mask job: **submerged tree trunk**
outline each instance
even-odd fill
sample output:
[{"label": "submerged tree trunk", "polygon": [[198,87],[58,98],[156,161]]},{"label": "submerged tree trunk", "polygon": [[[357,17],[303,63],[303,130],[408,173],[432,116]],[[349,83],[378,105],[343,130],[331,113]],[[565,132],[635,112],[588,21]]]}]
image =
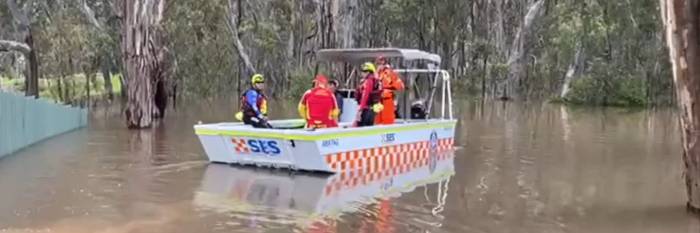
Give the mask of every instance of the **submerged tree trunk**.
[{"label": "submerged tree trunk", "polygon": [[107,56],[103,56],[101,62],[101,71],[104,82],[104,90],[107,96],[110,101],[113,100],[114,95],[113,92],[113,86],[111,80],[111,65]]},{"label": "submerged tree trunk", "polygon": [[38,66],[38,60],[36,50],[34,44],[32,29],[28,29],[28,32],[25,38],[25,42],[31,49],[28,55],[28,64],[27,62],[28,70],[28,74],[27,89],[26,96],[33,96],[37,98],[39,97],[39,87],[38,83],[39,79]]},{"label": "submerged tree trunk", "polygon": [[162,73],[162,55],[161,30],[159,25],[163,15],[165,0],[122,0],[122,35],[121,48],[123,56],[123,61],[127,84],[127,102],[125,111],[126,123],[129,128],[147,128],[152,125],[153,117],[160,114],[155,107],[155,85]]},{"label": "submerged tree trunk", "polygon": [[700,99],[700,34],[700,14],[698,10],[700,6],[700,0],[661,0],[661,7],[663,23],[665,27],[666,37],[669,50],[678,102],[680,106],[679,114],[681,130],[681,138],[683,150],[683,159],[685,167],[684,175],[688,198],[687,207],[696,212],[700,209],[700,107],[698,103]]},{"label": "submerged tree trunk", "polygon": [[63,77],[62,75],[57,78],[57,85],[58,97],[60,101],[61,102],[65,103],[65,101],[63,89]]}]

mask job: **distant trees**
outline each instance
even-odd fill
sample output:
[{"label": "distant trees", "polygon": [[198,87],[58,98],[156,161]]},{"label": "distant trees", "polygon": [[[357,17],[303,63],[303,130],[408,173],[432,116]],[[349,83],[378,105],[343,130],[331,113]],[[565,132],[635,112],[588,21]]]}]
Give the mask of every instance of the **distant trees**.
[{"label": "distant trees", "polygon": [[[486,98],[510,97],[516,93],[520,99],[536,99],[559,98],[568,102],[607,105],[638,105],[667,104],[673,101],[672,82],[664,77],[671,73],[656,10],[659,5],[658,0],[618,1],[586,0],[526,0],[522,1],[486,0],[276,0],[263,1],[243,0],[167,1],[163,8],[157,24],[152,25],[155,34],[148,33],[165,57],[165,71],[172,79],[152,85],[179,86],[181,95],[210,96],[242,89],[252,71],[263,72],[268,78],[269,90],[277,96],[291,95],[302,90],[316,70],[315,54],[319,49],[334,47],[405,47],[426,50],[443,56],[443,68],[451,71],[463,93]],[[36,93],[34,80],[51,80],[50,84],[62,101],[69,102],[74,98],[76,85],[71,77],[85,73],[91,81],[99,72],[104,77],[121,74],[123,87],[130,87],[131,77],[127,68],[135,65],[132,58],[125,57],[122,39],[127,37],[123,5],[126,0],[70,0],[52,1],[6,0],[0,2],[0,21],[13,27],[0,27],[0,39],[14,43],[0,42],[0,50],[19,51],[3,57],[25,54],[26,59],[0,59],[0,74],[14,78],[14,64],[26,64],[27,92]],[[105,82],[102,88],[109,96],[112,82]],[[147,4],[161,3],[154,0]]]}]

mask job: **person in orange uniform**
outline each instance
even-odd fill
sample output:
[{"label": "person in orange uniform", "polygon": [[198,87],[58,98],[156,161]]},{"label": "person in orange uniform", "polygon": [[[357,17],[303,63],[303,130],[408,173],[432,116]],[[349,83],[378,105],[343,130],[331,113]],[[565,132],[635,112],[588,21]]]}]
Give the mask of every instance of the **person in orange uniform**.
[{"label": "person in orange uniform", "polygon": [[383,107],[382,111],[377,114],[375,118],[375,124],[383,125],[394,124],[396,116],[395,112],[396,110],[394,101],[395,95],[395,91],[400,91],[404,89],[404,84],[396,72],[395,73],[384,57],[379,57],[375,60],[378,67],[377,75],[382,84],[381,103]]},{"label": "person in orange uniform", "polygon": [[306,92],[299,103],[298,110],[301,117],[307,121],[307,128],[332,128],[338,126],[337,119],[338,119],[339,111],[334,93],[331,92],[328,87],[328,81],[326,77],[322,75],[317,75],[314,81],[314,88]]}]

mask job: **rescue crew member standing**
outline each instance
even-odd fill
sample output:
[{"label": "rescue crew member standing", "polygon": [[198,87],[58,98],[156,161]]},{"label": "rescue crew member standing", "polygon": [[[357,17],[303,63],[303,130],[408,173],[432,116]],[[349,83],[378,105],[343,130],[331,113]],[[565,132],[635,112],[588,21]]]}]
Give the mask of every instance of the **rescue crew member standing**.
[{"label": "rescue crew member standing", "polygon": [[243,122],[248,125],[251,125],[256,128],[272,128],[267,119],[267,102],[266,97],[263,92],[265,79],[261,74],[254,74],[251,79],[251,88],[244,92],[241,98],[240,103]]},{"label": "rescue crew member standing", "polygon": [[379,67],[378,68],[377,75],[382,84],[381,103],[383,107],[382,111],[378,113],[375,119],[376,124],[384,125],[393,124],[395,121],[396,115],[396,111],[394,99],[395,95],[395,91],[400,91],[404,89],[404,83],[399,77],[397,73],[393,70],[384,57],[379,57],[375,60]]},{"label": "rescue crew member standing", "polygon": [[337,104],[339,111],[339,115],[342,115],[343,109],[343,97],[341,93],[337,90],[339,86],[339,82],[336,80],[334,79],[329,82],[329,88],[330,90],[334,95],[336,99]]},{"label": "rescue crew member standing", "polygon": [[303,119],[305,119],[307,123],[307,128],[332,128],[338,126],[337,120],[339,112],[335,96],[328,88],[328,81],[326,77],[322,75],[317,75],[314,81],[315,86],[304,94],[298,106],[299,113]]},{"label": "rescue crew member standing", "polygon": [[375,119],[375,113],[380,112],[382,107],[379,101],[381,93],[381,84],[375,76],[376,68],[373,63],[364,63],[361,68],[361,74],[364,78],[356,90],[356,98],[359,106],[354,125],[359,127],[368,126],[373,126]]}]

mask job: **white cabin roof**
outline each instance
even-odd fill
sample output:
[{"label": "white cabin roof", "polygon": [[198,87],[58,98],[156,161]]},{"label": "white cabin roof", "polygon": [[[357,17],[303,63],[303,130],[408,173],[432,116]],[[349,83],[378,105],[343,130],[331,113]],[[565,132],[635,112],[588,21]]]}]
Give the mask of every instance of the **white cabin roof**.
[{"label": "white cabin roof", "polygon": [[372,60],[378,57],[382,56],[386,58],[401,58],[408,61],[417,60],[423,60],[438,64],[442,63],[439,55],[419,50],[413,49],[389,48],[352,48],[350,49],[323,49],[317,52],[317,58],[321,60],[341,62],[360,62],[368,60]]}]

